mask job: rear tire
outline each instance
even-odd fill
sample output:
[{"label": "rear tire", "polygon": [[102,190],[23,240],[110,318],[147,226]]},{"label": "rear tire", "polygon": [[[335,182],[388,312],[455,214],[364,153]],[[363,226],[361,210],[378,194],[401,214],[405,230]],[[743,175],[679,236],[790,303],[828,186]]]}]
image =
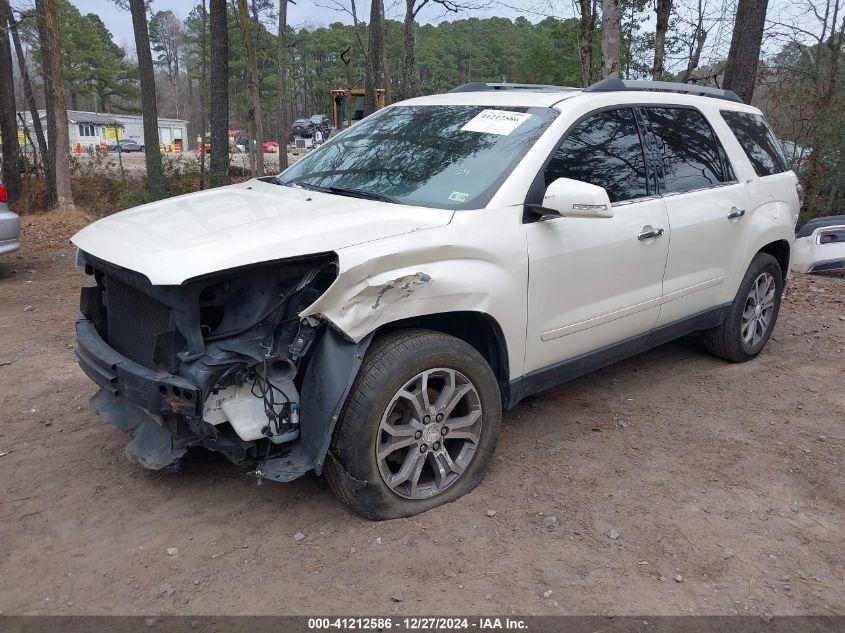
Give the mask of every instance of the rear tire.
[{"label": "rear tire", "polygon": [[722,325],[704,333],[703,342],[705,349],[712,355],[733,362],[746,362],[756,357],[765,346],[776,324],[784,286],[782,270],[776,258],[766,253],[758,253],[753,259],[740,285],[736,296]]},{"label": "rear tire", "polygon": [[411,516],[457,499],[477,486],[487,471],[498,438],[502,412],[500,392],[496,378],[485,359],[474,348],[457,338],[429,330],[404,330],[384,337],[372,345],[363,362],[337,426],[325,468],[327,480],[339,499],[366,518],[380,520]]}]

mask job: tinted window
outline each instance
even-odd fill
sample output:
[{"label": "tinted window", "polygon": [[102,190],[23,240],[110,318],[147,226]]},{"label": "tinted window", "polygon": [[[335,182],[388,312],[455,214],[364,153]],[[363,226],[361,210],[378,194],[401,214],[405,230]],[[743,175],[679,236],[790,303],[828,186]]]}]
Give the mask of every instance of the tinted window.
[{"label": "tinted window", "polygon": [[788,168],[780,146],[775,136],[761,115],[743,112],[721,111],[722,116],[736,137],[749,159],[757,175],[764,176],[785,172]]},{"label": "tinted window", "polygon": [[648,195],[645,162],[639,134],[632,109],[617,109],[596,114],[579,123],[566,138],[555,153],[545,172],[546,187],[555,179],[564,177],[597,185],[606,189],[612,202],[634,199]]},{"label": "tinted window", "polygon": [[728,180],[723,167],[721,149],[712,130],[704,117],[696,110],[685,108],[647,108],[647,112],[662,161],[666,192],[678,192],[709,187]]}]

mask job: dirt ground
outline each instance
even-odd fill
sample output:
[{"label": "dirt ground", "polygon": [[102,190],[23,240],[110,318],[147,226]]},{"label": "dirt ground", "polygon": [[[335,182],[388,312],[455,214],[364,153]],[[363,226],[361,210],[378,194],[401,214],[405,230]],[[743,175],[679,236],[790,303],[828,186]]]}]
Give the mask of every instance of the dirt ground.
[{"label": "dirt ground", "polygon": [[678,341],[546,393],[506,413],[500,443],[488,477],[476,491],[452,504],[411,519],[373,524],[347,511],[315,477],[262,486],[220,457],[201,458],[177,475],[144,471],[124,458],[125,435],[89,414],[87,402],[96,389],[77,367],[72,352],[78,287],[84,281],[66,239],[85,219],[68,215],[25,219],[25,248],[0,260],[0,610],[4,614],[602,614],[845,614],[845,384],[845,279],[795,276],[789,286],[774,338],[756,361],[734,366],[704,355],[695,339]]}]

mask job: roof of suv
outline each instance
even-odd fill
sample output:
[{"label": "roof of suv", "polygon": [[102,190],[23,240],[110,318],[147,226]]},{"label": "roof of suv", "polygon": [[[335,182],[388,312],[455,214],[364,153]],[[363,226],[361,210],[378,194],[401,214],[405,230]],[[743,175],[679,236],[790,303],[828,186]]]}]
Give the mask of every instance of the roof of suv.
[{"label": "roof of suv", "polygon": [[609,79],[585,88],[537,85],[509,84],[489,84],[475,82],[458,87],[447,93],[416,98],[401,102],[407,105],[460,105],[538,107],[551,107],[573,98],[591,98],[606,102],[609,95],[623,103],[672,103],[692,105],[698,103],[719,104],[720,109],[726,109],[759,112],[756,108],[746,105],[731,91],[689,84],[643,81],[625,81]]}]

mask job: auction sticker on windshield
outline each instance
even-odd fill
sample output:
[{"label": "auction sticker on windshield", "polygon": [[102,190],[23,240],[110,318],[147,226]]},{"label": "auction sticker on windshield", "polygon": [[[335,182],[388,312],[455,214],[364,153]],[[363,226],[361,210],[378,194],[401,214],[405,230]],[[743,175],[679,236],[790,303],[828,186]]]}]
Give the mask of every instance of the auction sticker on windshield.
[{"label": "auction sticker on windshield", "polygon": [[532,114],[500,110],[486,109],[483,110],[461,128],[461,131],[477,132],[484,133],[502,135],[509,135],[518,127],[532,116]]}]

